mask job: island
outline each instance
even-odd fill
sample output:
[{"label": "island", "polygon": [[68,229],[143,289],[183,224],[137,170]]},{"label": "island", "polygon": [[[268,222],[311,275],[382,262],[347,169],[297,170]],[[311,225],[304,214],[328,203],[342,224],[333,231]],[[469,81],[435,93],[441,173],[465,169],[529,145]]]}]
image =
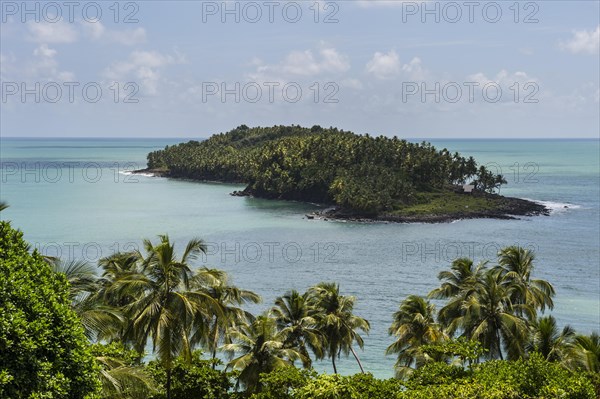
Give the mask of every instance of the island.
[{"label": "island", "polygon": [[423,222],[447,222],[460,219],[481,218],[511,219],[520,216],[548,215],[548,209],[541,204],[523,199],[502,196],[497,193],[506,181],[502,175],[495,175],[472,157],[467,158],[444,149],[438,150],[428,142],[414,143],[395,137],[361,135],[335,128],[288,126],[258,127],[251,128],[243,125],[228,132],[214,135],[203,141],[191,141],[149,153],[147,169],[136,171],[169,178],[245,184],[246,188],[231,195],[298,201],[323,205],[327,209],[307,215],[308,218],[339,219],[362,221]]}]

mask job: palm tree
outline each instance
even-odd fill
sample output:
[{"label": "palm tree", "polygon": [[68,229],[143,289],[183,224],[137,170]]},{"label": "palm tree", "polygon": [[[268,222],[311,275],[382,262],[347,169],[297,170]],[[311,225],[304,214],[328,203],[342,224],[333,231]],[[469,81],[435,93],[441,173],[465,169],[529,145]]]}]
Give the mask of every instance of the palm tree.
[{"label": "palm tree", "polygon": [[54,272],[64,275],[69,283],[69,296],[74,310],[80,318],[86,336],[91,340],[113,338],[122,325],[123,319],[122,315],[119,310],[98,300],[96,293],[98,289],[98,280],[96,274],[96,268],[84,261],[73,260],[68,262],[63,261],[58,258],[48,257],[44,259],[50,263]]},{"label": "palm tree", "polygon": [[191,346],[189,338],[192,324],[200,312],[220,312],[218,305],[209,295],[204,292],[192,289],[190,283],[194,275],[190,268],[189,262],[197,258],[199,254],[206,251],[206,247],[200,239],[189,240],[180,260],[176,260],[175,247],[167,235],[161,235],[157,246],[148,240],[144,240],[145,258],[141,253],[137,254],[140,264],[139,269],[130,270],[115,279],[107,291],[117,293],[116,298],[126,298],[131,301],[122,308],[131,321],[129,329],[138,346],[143,348],[148,339],[152,340],[153,350],[165,368],[167,376],[166,387],[166,397],[170,399],[171,371],[173,360],[180,354],[187,359],[191,359]]},{"label": "palm tree", "polygon": [[312,363],[308,351],[309,347],[318,359],[323,357],[323,337],[320,332],[315,328],[316,320],[313,316],[314,311],[309,303],[307,294],[300,294],[297,290],[293,290],[280,297],[275,300],[275,306],[271,309],[271,313],[277,320],[278,326],[281,330],[286,332],[288,336],[284,345],[287,347],[296,349],[305,357],[304,368],[310,368]]},{"label": "palm tree", "polygon": [[239,356],[232,359],[227,366],[241,370],[238,379],[238,387],[241,382],[249,393],[260,391],[260,374],[270,372],[283,367],[292,367],[294,361],[298,359],[303,360],[303,355],[294,349],[285,347],[284,343],[287,339],[288,331],[278,331],[277,320],[264,314],[259,316],[250,324],[238,326],[229,333],[233,343],[225,344],[222,349],[233,354],[239,354]]},{"label": "palm tree", "polygon": [[555,318],[553,316],[539,317],[531,326],[530,342],[528,346],[528,350],[540,353],[546,360],[550,361],[561,362],[568,359],[569,352],[572,347],[575,336],[575,330],[568,325],[564,327],[562,331],[559,331]]},{"label": "palm tree", "polygon": [[439,312],[439,320],[448,330],[449,334],[453,334],[457,326],[453,326],[452,321],[465,314],[463,304],[468,297],[474,293],[484,277],[486,268],[487,262],[481,262],[475,266],[471,259],[465,258],[460,258],[453,261],[449,271],[443,271],[439,273],[438,279],[442,281],[441,286],[433,290],[429,293],[428,297],[434,299],[451,299]]},{"label": "palm tree", "polygon": [[[516,246],[511,246],[502,249],[499,253],[498,265],[494,269],[500,272],[505,284],[514,287],[511,298],[514,304],[528,304],[534,309],[544,311],[546,308],[553,309],[554,304],[552,298],[556,294],[553,287],[548,281],[537,279],[530,279],[534,268],[534,253],[529,250]],[[533,314],[533,319],[528,320],[535,320],[535,314]]]},{"label": "palm tree", "polygon": [[226,272],[214,269],[203,269],[194,276],[191,283],[192,287],[196,290],[204,292],[212,298],[222,312],[210,312],[207,319],[205,314],[200,314],[195,320],[193,332],[191,339],[192,344],[202,343],[211,354],[213,360],[212,367],[216,368],[216,354],[220,342],[227,344],[231,342],[227,334],[231,329],[247,322],[252,316],[238,306],[248,303],[258,303],[262,300],[259,295],[251,291],[242,289],[230,284]]},{"label": "palm tree", "polygon": [[575,336],[575,343],[572,355],[574,359],[573,368],[581,369],[595,373],[600,373],[600,335],[596,332],[594,332],[588,336],[582,335]]},{"label": "palm tree", "polygon": [[386,354],[398,354],[396,365],[397,376],[402,379],[409,374],[413,365],[418,368],[431,359],[429,355],[422,351],[422,346],[433,344],[447,338],[441,328],[435,320],[435,306],[421,297],[412,294],[401,303],[398,311],[394,313],[394,320],[389,330],[389,334],[397,336],[395,342],[387,348]]},{"label": "palm tree", "polygon": [[85,261],[75,260],[66,262],[58,258],[52,257],[46,257],[45,259],[51,266],[54,272],[64,275],[69,283],[69,296],[72,301],[76,299],[76,297],[86,293],[94,292],[97,288],[96,281],[97,281],[96,268]]},{"label": "palm tree", "polygon": [[0,213],[3,209],[4,210],[10,206],[5,202],[3,201],[0,201]]},{"label": "palm tree", "polygon": [[528,337],[528,325],[525,319],[521,318],[518,314],[524,314],[530,317],[535,312],[528,304],[513,304],[511,300],[512,294],[512,288],[505,285],[501,274],[493,270],[488,270],[482,282],[478,284],[474,293],[466,298],[463,303],[464,314],[453,320],[451,329],[460,328],[466,338],[479,341],[487,351],[489,357],[503,359],[502,348],[502,342],[510,360],[524,356],[525,343]]},{"label": "palm tree", "polygon": [[145,399],[151,396],[156,390],[154,380],[147,373],[143,366],[132,365],[128,364],[121,358],[103,354],[105,355],[95,356],[96,361],[100,367],[101,397],[104,399],[117,399],[126,398]]},{"label": "palm tree", "polygon": [[353,314],[353,310],[356,299],[352,296],[341,296],[339,290],[339,285],[332,283],[321,283],[316,286],[310,288],[308,292],[310,305],[314,307],[314,316],[316,320],[316,329],[324,336],[324,351],[331,359],[334,373],[338,374],[335,360],[343,351],[346,356],[351,352],[356,360],[363,374],[364,370],[359,358],[352,346],[355,341],[362,350],[365,343],[356,330],[360,330],[367,333],[371,327],[367,320]]}]

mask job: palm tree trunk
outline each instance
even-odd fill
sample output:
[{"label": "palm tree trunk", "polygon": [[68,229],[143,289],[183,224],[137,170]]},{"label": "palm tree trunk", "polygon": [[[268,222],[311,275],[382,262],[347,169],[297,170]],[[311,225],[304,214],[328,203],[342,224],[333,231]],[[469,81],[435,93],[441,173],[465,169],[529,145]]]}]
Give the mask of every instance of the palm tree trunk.
[{"label": "palm tree trunk", "polygon": [[358,364],[360,368],[361,372],[362,373],[364,374],[365,372],[362,365],[360,360],[352,346],[350,346],[350,349]]},{"label": "palm tree trunk", "polygon": [[503,356],[501,348],[500,341],[501,340],[499,332],[497,334],[497,348],[500,358],[500,360],[503,360]]},{"label": "palm tree trunk", "polygon": [[166,399],[171,399],[171,370],[170,368],[166,370],[167,381],[166,382]]},{"label": "palm tree trunk", "polygon": [[215,370],[216,366],[216,361],[215,363],[217,349],[218,341],[218,316],[215,316],[215,323],[213,339],[213,343],[212,358],[213,362],[212,365],[212,369]]},{"label": "palm tree trunk", "polygon": [[332,362],[334,373],[335,374],[337,374],[337,370],[335,360],[335,355],[332,355]]}]

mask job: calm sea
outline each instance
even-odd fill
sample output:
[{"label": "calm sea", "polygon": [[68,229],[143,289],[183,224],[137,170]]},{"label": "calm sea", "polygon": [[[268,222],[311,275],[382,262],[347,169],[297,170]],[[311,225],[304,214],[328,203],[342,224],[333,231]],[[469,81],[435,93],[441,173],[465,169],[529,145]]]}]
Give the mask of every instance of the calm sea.
[{"label": "calm sea", "polygon": [[[356,313],[368,319],[372,327],[361,356],[367,370],[381,377],[392,376],[394,359],[383,354],[392,339],[386,334],[393,313],[401,300],[410,294],[425,294],[437,285],[437,274],[459,255],[492,260],[501,246],[517,244],[536,250],[536,276],[553,282],[557,292],[554,314],[561,324],[568,323],[584,334],[600,328],[600,187],[600,149],[598,140],[431,140],[434,145],[473,156],[480,162],[505,175],[509,184],[502,189],[502,194],[543,201],[554,210],[551,215],[513,220],[467,220],[444,224],[366,224],[308,220],[303,216],[317,206],[297,203],[233,197],[227,194],[243,186],[223,184],[205,184],[133,175],[127,171],[144,167],[147,152],[184,140],[171,139],[3,139],[0,151],[2,167],[0,199],[10,204],[1,217],[24,231],[27,240],[47,255],[84,259],[93,262],[118,250],[133,249],[143,239],[166,233],[181,246],[192,237],[200,237],[208,243],[209,254],[199,263],[228,270],[237,285],[261,293],[265,302],[251,310],[258,311],[269,308],[274,298],[293,288],[301,290],[321,281],[339,281],[343,293],[358,297]],[[358,370],[353,359],[341,361],[341,372],[352,373]],[[330,371],[328,362],[316,366],[320,370]]]}]

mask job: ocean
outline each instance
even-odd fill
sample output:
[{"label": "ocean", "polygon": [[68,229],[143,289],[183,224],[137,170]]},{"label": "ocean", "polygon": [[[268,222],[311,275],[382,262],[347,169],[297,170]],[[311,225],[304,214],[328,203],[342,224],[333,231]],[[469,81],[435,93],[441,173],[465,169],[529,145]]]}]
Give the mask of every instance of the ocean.
[{"label": "ocean", "polygon": [[[318,209],[318,205],[230,196],[231,191],[242,189],[241,185],[181,181],[129,174],[131,170],[145,167],[146,153],[186,139],[28,139],[2,138],[0,142],[1,174],[0,199],[10,205],[1,216],[23,231],[26,239],[43,253],[68,259],[82,259],[94,263],[118,250],[129,250],[139,246],[143,238],[155,239],[158,234],[168,234],[181,248],[191,237],[201,237],[208,245],[208,253],[197,265],[226,269],[238,286],[255,291],[263,296],[263,303],[250,308],[253,313],[268,309],[276,297],[291,289],[303,290],[321,281],[339,282],[342,293],[358,297],[355,313],[370,320],[372,330],[365,337],[365,349],[358,352],[366,370],[380,377],[392,377],[395,358],[383,356],[385,349],[392,341],[387,330],[400,301],[410,294],[425,295],[438,284],[437,274],[448,267],[453,258],[464,256],[494,262],[496,252],[503,246],[519,244],[536,251],[535,277],[549,280],[556,288],[555,309],[551,312],[561,325],[570,324],[579,332],[587,334],[600,329],[600,150],[599,140],[430,140],[437,147],[457,151],[504,175],[509,183],[501,189],[501,194],[541,201],[553,210],[549,216],[527,217],[516,220],[465,220],[441,224],[395,224],[308,220],[304,214]],[[353,374],[359,370],[353,358],[340,360],[339,371]],[[315,364],[318,371],[331,371],[328,361]]]}]

